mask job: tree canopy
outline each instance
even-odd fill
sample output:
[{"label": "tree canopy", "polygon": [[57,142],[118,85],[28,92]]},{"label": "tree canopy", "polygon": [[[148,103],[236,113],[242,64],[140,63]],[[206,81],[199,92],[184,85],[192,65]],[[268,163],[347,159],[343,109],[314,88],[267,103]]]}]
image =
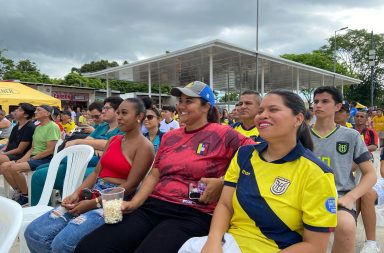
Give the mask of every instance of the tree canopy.
[{"label": "tree canopy", "polygon": [[[360,84],[344,87],[344,94],[346,99],[358,101],[366,105],[370,105],[370,89],[371,81],[368,55],[371,48],[371,33],[364,29],[359,30],[348,30],[346,33],[337,35],[336,40],[333,36],[328,39],[328,44],[324,45],[318,49],[310,53],[302,54],[286,54],[281,57],[331,71],[333,71],[333,63],[335,47],[335,41],[337,45],[337,50],[335,55],[336,59],[336,73],[347,75],[362,80]],[[384,79],[384,40],[383,35],[373,34],[374,47],[376,50],[376,58],[373,77],[374,83],[374,93],[375,105],[384,106],[384,91],[382,86]]]}]

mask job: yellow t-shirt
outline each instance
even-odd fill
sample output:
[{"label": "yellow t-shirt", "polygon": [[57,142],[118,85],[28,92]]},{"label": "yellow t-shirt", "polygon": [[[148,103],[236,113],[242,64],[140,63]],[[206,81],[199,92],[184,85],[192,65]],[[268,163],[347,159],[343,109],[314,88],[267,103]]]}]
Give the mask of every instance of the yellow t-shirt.
[{"label": "yellow t-shirt", "polygon": [[86,124],[87,124],[87,121],[86,116],[85,118],[82,114],[79,118],[79,125]]},{"label": "yellow t-shirt", "polygon": [[382,117],[376,116],[372,119],[373,123],[374,130],[378,132],[379,131],[384,131],[384,115],[380,116]]},{"label": "yellow t-shirt", "polygon": [[231,219],[228,232],[233,235],[243,253],[260,252],[264,253],[277,252],[285,248],[302,241],[304,229],[319,232],[331,232],[337,225],[337,195],[334,177],[330,168],[316,158],[314,154],[299,144],[288,154],[282,159],[272,162],[266,162],[260,155],[267,147],[267,142],[256,145],[242,146],[233,158],[224,178],[224,186],[236,187],[232,200],[234,213]]},{"label": "yellow t-shirt", "polygon": [[63,124],[62,125],[66,134],[70,134],[76,127],[76,126],[75,122],[71,120],[69,123]]}]

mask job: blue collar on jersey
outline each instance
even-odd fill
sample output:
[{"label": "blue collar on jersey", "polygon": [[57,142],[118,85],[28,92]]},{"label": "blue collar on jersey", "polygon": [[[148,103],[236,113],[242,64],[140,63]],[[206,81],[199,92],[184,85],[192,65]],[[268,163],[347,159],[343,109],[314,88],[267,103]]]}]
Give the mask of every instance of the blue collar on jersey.
[{"label": "blue collar on jersey", "polygon": [[[280,159],[271,162],[274,163],[281,164],[286,162],[290,162],[296,160],[302,156],[306,151],[305,147],[300,143],[302,142],[298,142],[297,144],[287,155]],[[260,154],[268,147],[268,143],[266,142],[261,142],[260,144],[254,145],[255,148],[258,152],[260,157],[264,160],[264,159]]]}]

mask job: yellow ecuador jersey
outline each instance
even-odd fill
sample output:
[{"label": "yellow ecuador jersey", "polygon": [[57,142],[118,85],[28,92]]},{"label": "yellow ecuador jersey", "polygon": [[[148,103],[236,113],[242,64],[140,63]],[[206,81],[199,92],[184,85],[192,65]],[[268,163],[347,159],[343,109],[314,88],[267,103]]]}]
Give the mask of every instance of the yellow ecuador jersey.
[{"label": "yellow ecuador jersey", "polygon": [[353,128],[353,125],[351,123],[347,122],[346,123],[346,127],[351,128]]},{"label": "yellow ecuador jersey", "polygon": [[66,133],[66,134],[70,134],[76,127],[76,126],[75,122],[71,120],[69,123],[63,124],[62,125]]},{"label": "yellow ecuador jersey", "polygon": [[259,136],[259,132],[256,126],[251,127],[253,128],[247,129],[244,128],[242,123],[240,122],[238,122],[234,124],[233,127],[235,130],[243,135],[252,139],[256,142]]},{"label": "yellow ecuador jersey", "polygon": [[225,186],[236,187],[232,202],[234,211],[228,232],[233,235],[243,253],[260,252],[264,253],[277,252],[285,248],[302,241],[304,229],[320,232],[331,232],[336,227],[337,219],[336,211],[337,195],[334,179],[331,169],[323,163],[310,151],[304,148],[300,143],[283,158],[272,162],[266,162],[260,155],[267,147],[267,143],[263,142],[259,144],[240,147],[239,151],[232,160],[225,176]]},{"label": "yellow ecuador jersey", "polygon": [[384,131],[384,115],[383,115],[380,117],[376,115],[377,116],[373,117],[373,124],[374,130],[378,132],[380,131]]}]

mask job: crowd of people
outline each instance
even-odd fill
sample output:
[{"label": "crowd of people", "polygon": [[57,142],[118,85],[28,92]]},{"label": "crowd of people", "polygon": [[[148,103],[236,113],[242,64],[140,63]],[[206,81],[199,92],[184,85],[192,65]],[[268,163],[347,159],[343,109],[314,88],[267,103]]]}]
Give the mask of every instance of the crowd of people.
[{"label": "crowd of people", "polygon": [[[355,252],[356,217],[361,213],[367,238],[361,253],[380,252],[376,239],[376,224],[375,205],[384,205],[384,178],[376,179],[372,153],[379,148],[384,140],[384,117],[381,110],[369,111],[357,110],[355,102],[345,103],[339,90],[326,85],[315,90],[313,107],[306,109],[303,100],[295,93],[284,90],[273,90],[262,97],[257,91],[247,90],[241,93],[238,102],[230,113],[215,103],[215,96],[209,85],[196,81],[184,87],[173,88],[170,93],[179,99],[176,106],[166,105],[159,109],[155,107],[150,99],[108,97],[101,103],[96,102],[89,105],[88,109],[77,112],[69,110],[60,111],[47,105],[34,106],[23,102],[14,113],[15,126],[5,120],[4,113],[0,110],[0,130],[4,129],[6,142],[0,151],[0,172],[14,190],[12,198],[23,206],[31,199],[31,205],[36,205],[40,197],[57,140],[64,139],[58,150],[74,145],[85,144],[93,147],[96,153],[89,163],[82,185],[72,194],[62,199],[61,204],[32,222],[24,233],[30,252],[177,252],[184,253],[205,252],[326,252],[331,233],[335,233],[331,252]],[[89,199],[81,199],[84,188],[99,191],[114,187],[123,187],[125,196],[121,209],[124,214],[121,222],[111,225],[104,222],[100,196]],[[62,191],[66,167],[66,160],[61,163],[53,188]],[[34,170],[29,193],[24,173]],[[198,195],[190,190],[197,186],[204,185]],[[384,152],[382,155],[381,177],[384,177]]]}]

